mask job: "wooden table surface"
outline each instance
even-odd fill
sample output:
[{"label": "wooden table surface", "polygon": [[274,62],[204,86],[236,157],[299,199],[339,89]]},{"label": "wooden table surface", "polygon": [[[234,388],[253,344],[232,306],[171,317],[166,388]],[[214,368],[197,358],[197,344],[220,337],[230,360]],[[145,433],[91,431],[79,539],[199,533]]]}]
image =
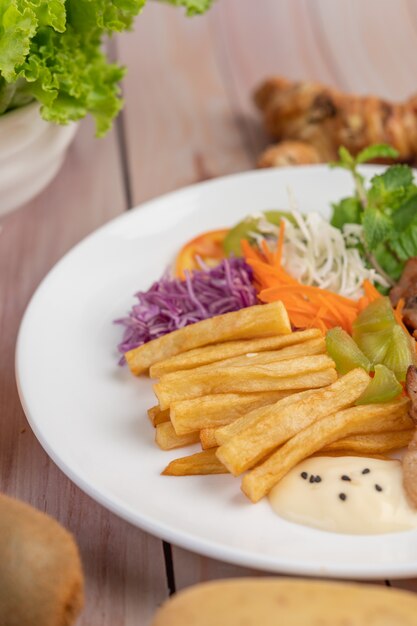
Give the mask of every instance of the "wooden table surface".
[{"label": "wooden table surface", "polygon": [[[46,455],[27,424],[17,395],[13,367],[15,341],[21,316],[38,283],[59,258],[79,240],[105,222],[145,200],[196,181],[253,168],[258,154],[267,141],[251,102],[251,90],[267,75],[282,74],[295,79],[317,79],[347,90],[374,93],[397,100],[417,90],[417,2],[413,0],[220,0],[205,17],[186,19],[180,10],[156,4],[147,6],[132,33],[120,36],[111,42],[111,53],[129,68],[123,87],[126,105],[112,132],[103,140],[94,139],[91,121],[82,123],[62,169],[51,185],[28,205],[1,220],[0,249],[0,490],[29,502],[57,518],[74,533],[80,547],[87,580],[87,604],[77,626],[146,626],[155,610],[173,588],[179,589],[202,580],[250,574],[254,572],[202,557],[168,545],[115,517],[74,486]],[[416,581],[392,582],[388,584],[417,588]]]}]

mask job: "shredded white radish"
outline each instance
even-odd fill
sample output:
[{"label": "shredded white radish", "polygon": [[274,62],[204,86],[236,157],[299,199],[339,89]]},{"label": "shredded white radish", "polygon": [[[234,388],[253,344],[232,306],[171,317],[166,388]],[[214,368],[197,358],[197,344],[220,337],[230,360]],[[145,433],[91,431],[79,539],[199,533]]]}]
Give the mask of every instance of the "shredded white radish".
[{"label": "shredded white radish", "polygon": [[[297,211],[291,211],[295,224],[285,218],[285,232],[282,262],[284,267],[288,273],[305,285],[314,286],[328,290],[350,298],[357,299],[363,295],[362,283],[365,279],[388,288],[388,283],[375,269],[366,267],[357,248],[351,247],[363,241],[363,230],[361,225],[349,224],[341,231],[333,226],[323,217],[319,214],[314,212],[303,215]],[[263,217],[257,226],[262,234],[250,233],[257,239],[273,234],[275,242],[279,232],[279,227],[273,226]]]}]

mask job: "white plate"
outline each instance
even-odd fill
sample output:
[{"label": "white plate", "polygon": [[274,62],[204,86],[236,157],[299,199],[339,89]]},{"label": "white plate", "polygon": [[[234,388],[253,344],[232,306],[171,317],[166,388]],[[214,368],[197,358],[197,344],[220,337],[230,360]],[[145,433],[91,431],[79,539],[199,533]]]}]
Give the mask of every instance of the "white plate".
[{"label": "white plate", "polygon": [[328,213],[331,202],[351,193],[353,185],[347,172],[316,166],[245,173],[196,185],[159,198],[111,222],[87,238],[62,259],[40,285],[24,316],[17,344],[16,370],[20,395],[27,417],[38,439],[55,462],[78,486],[110,510],[149,532],[189,549],[215,558],[265,570],[298,574],[360,578],[406,577],[417,575],[417,531],[375,536],[352,536],[327,533],[287,522],[274,515],[266,499],[256,505],[250,504],[240,492],[238,479],[227,476],[173,478],[160,476],[160,472],[169,461],[183,453],[160,451],[153,442],[154,433],[145,412],[154,402],[149,380],[133,378],[126,368],[118,368],[115,346],[120,339],[121,329],[110,322],[128,311],[133,302],[133,294],[159,277],[184,241],[202,231],[231,225],[250,212],[288,206],[286,187],[291,185],[302,211],[318,210]]}]

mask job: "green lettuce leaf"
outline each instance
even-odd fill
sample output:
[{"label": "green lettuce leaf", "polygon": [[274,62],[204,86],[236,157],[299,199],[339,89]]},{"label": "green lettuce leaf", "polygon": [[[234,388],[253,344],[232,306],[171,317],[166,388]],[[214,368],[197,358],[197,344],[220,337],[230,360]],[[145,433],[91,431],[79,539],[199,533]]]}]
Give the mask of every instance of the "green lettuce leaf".
[{"label": "green lettuce leaf", "polygon": [[[41,115],[46,120],[61,124],[79,120],[89,113],[95,118],[98,137],[104,135],[122,106],[119,83],[125,72],[124,68],[109,62],[101,49],[104,38],[112,33],[130,29],[134,18],[145,5],[146,0],[0,0],[0,114],[36,99],[41,103]],[[188,15],[201,13],[209,8],[213,0],[168,0],[172,4],[185,7]]]}]

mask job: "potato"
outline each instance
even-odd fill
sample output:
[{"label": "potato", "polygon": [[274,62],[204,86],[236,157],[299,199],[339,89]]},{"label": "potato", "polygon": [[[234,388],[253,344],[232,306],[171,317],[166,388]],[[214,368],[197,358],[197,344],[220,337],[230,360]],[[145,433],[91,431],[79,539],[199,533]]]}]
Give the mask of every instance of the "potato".
[{"label": "potato", "polygon": [[151,626],[233,626],[416,626],[417,594],[383,586],[343,582],[267,577],[246,578],[212,581],[186,588],[171,596],[157,612]]},{"label": "potato", "polygon": [[164,376],[153,387],[162,410],[168,408],[173,402],[214,393],[240,393],[320,387],[336,380],[335,365],[332,359],[326,355],[315,355],[262,365],[232,366],[222,366],[220,375],[219,367],[213,366],[205,366],[188,371],[168,374]]},{"label": "potato", "polygon": [[42,512],[24,503],[0,494],[0,625],[5,626],[69,626],[75,623],[84,604],[84,580],[78,548],[72,535],[54,519]]},{"label": "potato", "polygon": [[155,441],[162,450],[168,450],[186,446],[199,442],[200,439],[199,432],[191,433],[193,432],[180,436],[176,434],[171,422],[164,422],[166,423],[161,423],[156,426]]},{"label": "potato", "polygon": [[273,403],[293,393],[292,391],[272,391],[255,393],[217,394],[207,395],[183,401],[174,402],[166,412],[170,415],[172,423],[177,434],[184,434],[205,428],[218,427],[228,424],[255,408]]},{"label": "potato", "polygon": [[309,329],[307,330],[294,332],[289,334],[279,335],[257,339],[248,339],[240,341],[230,341],[206,346],[185,352],[165,360],[157,363],[150,368],[150,376],[153,378],[159,378],[163,375],[172,372],[191,369],[222,360],[250,353],[257,353],[267,351],[278,350],[284,347],[305,342],[312,339],[317,339],[322,337],[322,332],[317,329]]},{"label": "potato", "polygon": [[256,502],[269,493],[273,486],[279,482],[295,465],[335,441],[351,435],[359,430],[362,423],[370,425],[391,418],[392,414],[404,403],[401,399],[389,403],[362,405],[353,407],[328,415],[317,420],[307,427],[300,431],[283,445],[264,462],[244,476],[242,482],[242,489],[252,502]]},{"label": "potato", "polygon": [[[265,415],[265,411],[263,409],[265,405],[261,405],[258,411],[254,409],[227,425],[215,429],[215,436],[217,445],[222,445],[250,426],[256,424],[260,419],[264,419]],[[317,391],[314,389],[294,393],[278,400],[274,403],[269,403],[267,405],[274,404],[274,411],[278,409],[277,403],[279,402],[279,409],[309,397]]]},{"label": "potato", "polygon": [[168,408],[162,412],[158,404],[155,406],[150,408],[147,412],[149,418],[154,427],[155,427],[159,424],[166,422],[170,420],[170,412]]},{"label": "potato", "polygon": [[353,435],[336,441],[324,447],[321,452],[325,453],[337,451],[343,451],[347,455],[352,452],[358,453],[365,455],[381,454],[408,446],[414,434],[414,429],[366,434],[357,435]]},{"label": "potato", "polygon": [[281,301],[263,305],[257,305],[191,324],[146,343],[126,353],[125,358],[133,374],[138,375],[148,370],[153,364],[192,349],[211,344],[234,340],[261,338],[291,333],[291,327],[287,312]]},{"label": "potato", "polygon": [[200,432],[200,439],[201,445],[204,450],[213,448],[217,447],[217,443],[215,435],[216,429],[214,428],[203,428]]},{"label": "potato", "polygon": [[180,476],[193,475],[220,474],[228,473],[227,469],[223,465],[216,456],[216,449],[207,450],[188,456],[176,459],[169,463],[162,473],[164,475]]},{"label": "potato", "polygon": [[[326,388],[315,392],[309,396],[287,406],[280,406],[279,402],[259,410],[256,422],[219,447],[217,451],[217,456],[232,474],[238,475],[255,465],[280,445],[314,422],[338,410],[349,406],[359,397],[369,383],[369,375],[362,369],[358,368],[353,370]],[[320,357],[306,357],[311,359]]]}]

